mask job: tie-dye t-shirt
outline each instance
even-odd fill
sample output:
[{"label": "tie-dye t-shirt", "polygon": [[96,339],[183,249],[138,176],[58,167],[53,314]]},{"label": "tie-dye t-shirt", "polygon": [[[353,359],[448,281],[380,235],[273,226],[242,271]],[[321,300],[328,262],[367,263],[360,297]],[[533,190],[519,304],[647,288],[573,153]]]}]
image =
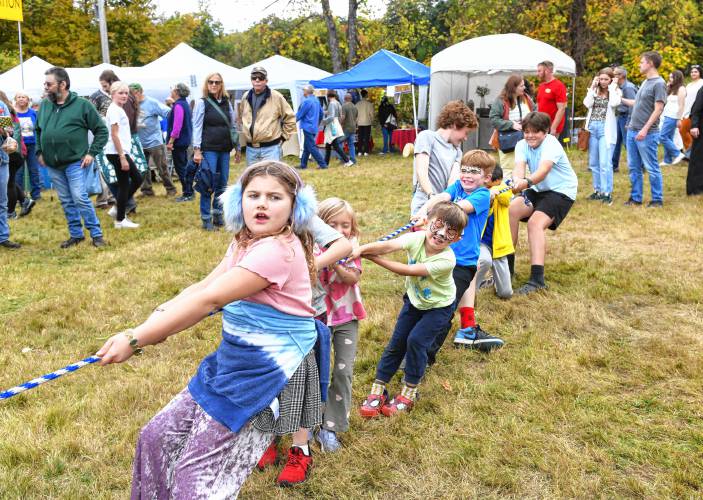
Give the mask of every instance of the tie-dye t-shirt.
[{"label": "tie-dye t-shirt", "polygon": [[452,304],[455,299],[456,290],[452,272],[456,264],[455,255],[449,247],[438,253],[428,257],[425,251],[425,245],[426,231],[420,231],[404,235],[398,238],[402,246],[408,253],[408,265],[425,264],[430,276],[406,276],[406,292],[412,305],[418,309],[423,310],[444,307]]},{"label": "tie-dye t-shirt", "polygon": [[[358,283],[352,285],[344,283],[332,268],[324,268],[319,273],[319,279],[322,286],[325,291],[325,298],[327,317],[327,322],[329,326],[335,326],[347,323],[354,320],[360,320],[366,318],[366,312],[363,305],[361,297],[360,288]],[[344,262],[343,266],[349,269],[357,269],[360,274],[361,270],[361,258]]]}]

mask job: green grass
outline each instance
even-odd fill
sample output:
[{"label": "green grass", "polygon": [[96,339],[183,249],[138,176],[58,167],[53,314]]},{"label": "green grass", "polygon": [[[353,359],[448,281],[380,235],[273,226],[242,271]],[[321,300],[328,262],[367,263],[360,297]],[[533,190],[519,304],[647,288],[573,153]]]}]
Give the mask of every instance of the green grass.
[{"label": "green grass", "polygon": [[[684,196],[685,165],[665,169],[665,209],[623,208],[629,186],[627,174],[616,174],[615,203],[611,208],[585,201],[591,187],[584,154],[571,156],[580,179],[580,198],[558,232],[548,234],[547,293],[501,301],[488,291],[480,291],[476,313],[483,328],[506,339],[506,348],[489,356],[447,348],[427,376],[414,412],[393,420],[363,421],[352,411],[350,431],[341,436],[345,449],[336,455],[315,454],[315,468],[307,484],[284,491],[272,486],[278,470],[252,474],[240,498],[380,498],[392,495],[408,498],[527,497],[703,497],[703,351],[699,326],[703,318],[701,268],[703,199]],[[229,241],[228,234],[201,232],[196,203],[177,204],[162,197],[139,200],[139,231],[114,231],[105,212],[99,213],[110,246],[98,251],[86,243],[65,251],[57,246],[68,235],[59,202],[48,192],[28,218],[11,222],[12,238],[24,244],[20,251],[0,253],[0,388],[6,388],[94,353],[108,335],[143,320],[153,307],[204,275],[219,261]],[[0,498],[127,498],[130,486],[132,458],[138,430],[187,383],[202,357],[216,347],[220,329],[213,317],[126,364],[104,368],[93,366],[0,403]],[[395,156],[363,158],[357,168],[306,172],[303,176],[317,188],[319,198],[335,195],[349,200],[358,212],[365,242],[405,223],[410,199],[411,162]],[[364,398],[401,303],[402,279],[366,262],[361,286],[369,316],[363,323],[354,381],[354,406]],[[530,270],[523,226],[517,262],[518,284]]]}]

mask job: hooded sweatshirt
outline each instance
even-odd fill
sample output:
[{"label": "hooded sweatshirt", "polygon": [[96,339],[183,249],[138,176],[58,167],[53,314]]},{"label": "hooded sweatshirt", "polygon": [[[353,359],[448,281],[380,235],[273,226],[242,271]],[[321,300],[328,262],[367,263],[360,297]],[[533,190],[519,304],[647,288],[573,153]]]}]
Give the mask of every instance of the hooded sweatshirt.
[{"label": "hooded sweatshirt", "polygon": [[[36,131],[37,145],[37,154],[42,154],[45,163],[53,168],[64,169],[70,164],[80,160],[87,154],[95,157],[103,151],[108,139],[108,130],[103,120],[90,102],[84,98],[78,97],[75,92],[70,92],[68,98],[63,104],[59,105],[46,98],[42,101],[37,117]],[[94,137],[92,144],[88,145],[88,131],[92,132]]]}]

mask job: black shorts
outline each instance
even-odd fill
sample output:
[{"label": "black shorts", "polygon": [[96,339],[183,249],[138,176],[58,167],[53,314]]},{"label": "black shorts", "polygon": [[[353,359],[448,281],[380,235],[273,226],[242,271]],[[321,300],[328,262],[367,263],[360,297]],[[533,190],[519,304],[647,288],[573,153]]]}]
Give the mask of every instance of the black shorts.
[{"label": "black shorts", "polygon": [[457,307],[459,302],[466,291],[469,287],[477,272],[477,266],[474,265],[470,266],[466,266],[456,265],[453,271],[453,278],[456,288],[456,298],[454,306]]},{"label": "black shorts", "polygon": [[[564,194],[554,191],[550,191],[538,192],[532,189],[528,189],[524,191],[527,198],[533,206],[535,211],[539,211],[544,213],[548,216],[553,219],[553,223],[548,228],[555,231],[557,228],[566,217],[574,201]],[[521,220],[525,222],[530,218],[526,218]]]}]

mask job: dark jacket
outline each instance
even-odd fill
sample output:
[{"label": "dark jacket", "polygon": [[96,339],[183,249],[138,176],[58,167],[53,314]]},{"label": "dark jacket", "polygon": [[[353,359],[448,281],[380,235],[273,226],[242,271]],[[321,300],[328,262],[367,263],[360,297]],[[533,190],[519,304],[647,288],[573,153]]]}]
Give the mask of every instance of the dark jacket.
[{"label": "dark jacket", "polygon": [[[204,103],[204,109],[203,124],[201,142],[201,151],[208,151],[229,152],[236,146],[232,143],[230,131],[233,125],[221,115],[208,99],[203,99]],[[211,96],[209,97],[217,104],[225,117],[230,117],[230,104],[228,99],[222,98],[219,103]]]},{"label": "dark jacket", "polygon": [[[42,154],[45,163],[54,168],[63,169],[70,164],[80,160],[87,154],[94,157],[102,152],[108,140],[108,130],[103,120],[90,102],[84,98],[78,97],[75,92],[70,92],[65,103],[58,105],[46,98],[42,101],[37,117],[36,135],[37,141],[37,154]],[[88,131],[92,132],[94,136],[93,144],[88,145]]]},{"label": "dark jacket", "polygon": [[192,118],[190,106],[185,98],[180,98],[174,102],[171,112],[168,114],[167,123],[167,143],[170,139],[174,124],[174,113],[176,106],[181,107],[183,112],[183,121],[179,135],[174,141],[174,147],[185,148],[191,145],[192,131]]},{"label": "dark jacket", "polygon": [[397,128],[397,126],[387,125],[386,121],[391,114],[397,121],[397,113],[395,107],[385,98],[383,99],[379,107],[378,114],[379,123],[381,127],[385,127],[391,129]]}]

